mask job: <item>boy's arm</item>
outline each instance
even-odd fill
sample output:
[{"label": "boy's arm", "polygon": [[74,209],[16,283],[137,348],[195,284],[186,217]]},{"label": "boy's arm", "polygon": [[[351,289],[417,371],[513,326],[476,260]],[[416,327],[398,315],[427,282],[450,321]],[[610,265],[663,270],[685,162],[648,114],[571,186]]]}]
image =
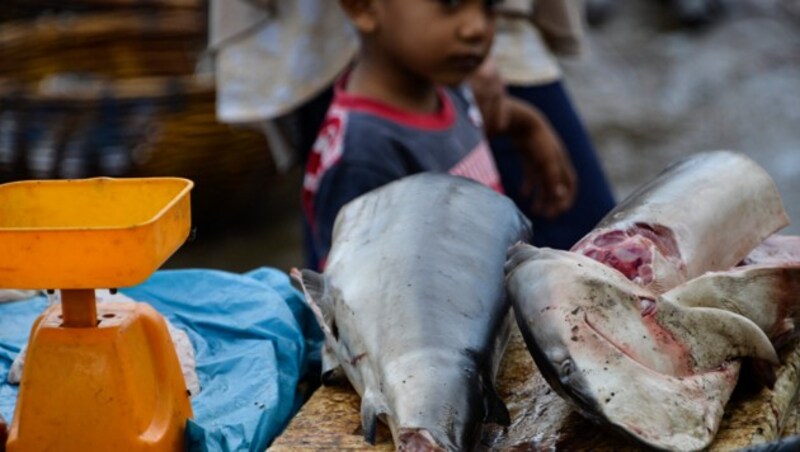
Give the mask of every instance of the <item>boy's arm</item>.
[{"label": "boy's arm", "polygon": [[509,135],[522,156],[525,173],[525,182],[522,188],[523,194],[527,195],[535,190],[536,196],[532,207],[534,212],[549,218],[556,217],[571,207],[577,192],[577,184],[575,172],[561,142],[547,120],[532,106],[516,99],[506,93],[501,74],[492,60],[488,58],[470,79],[469,83],[474,93],[476,101],[484,119],[484,127],[487,135]]},{"label": "boy's arm", "polygon": [[505,94],[500,104],[507,119],[505,128],[495,131],[501,134],[507,134],[513,141],[522,158],[525,172],[525,180],[522,190],[523,194],[535,193],[533,211],[548,218],[554,218],[571,207],[577,193],[577,176],[563,145],[547,120],[538,110],[526,103]]}]

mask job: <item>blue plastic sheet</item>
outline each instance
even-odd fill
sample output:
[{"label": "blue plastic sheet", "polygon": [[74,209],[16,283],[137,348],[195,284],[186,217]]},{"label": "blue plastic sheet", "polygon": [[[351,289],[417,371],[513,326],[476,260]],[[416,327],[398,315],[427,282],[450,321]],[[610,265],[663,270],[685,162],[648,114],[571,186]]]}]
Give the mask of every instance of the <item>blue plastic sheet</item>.
[{"label": "blue plastic sheet", "polygon": [[[146,283],[120,291],[135,300],[149,303],[178,327],[186,331],[194,347],[201,392],[191,400],[195,416],[188,427],[190,449],[212,451],[263,451],[288,422],[297,408],[297,383],[312,361],[320,359],[312,352],[319,349],[321,335],[310,311],[304,303],[301,294],[291,286],[287,275],[277,270],[262,268],[243,275],[213,270],[158,270]],[[6,376],[13,360],[27,340],[32,323],[48,304],[44,296],[28,300],[0,305],[0,413],[10,422],[16,400],[17,387],[6,384]]]}]

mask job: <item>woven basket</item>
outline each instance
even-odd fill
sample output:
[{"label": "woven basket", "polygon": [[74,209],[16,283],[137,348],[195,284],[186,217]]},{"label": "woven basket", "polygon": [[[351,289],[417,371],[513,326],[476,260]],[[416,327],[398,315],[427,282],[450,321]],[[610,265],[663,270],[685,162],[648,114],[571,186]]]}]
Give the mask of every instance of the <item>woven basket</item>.
[{"label": "woven basket", "polygon": [[23,19],[31,19],[46,13],[78,12],[82,13],[120,10],[135,11],[154,11],[176,9],[202,11],[207,11],[207,0],[0,0],[0,21],[5,21]]},{"label": "woven basket", "polygon": [[62,8],[75,9],[94,8],[101,9],[124,8],[128,9],[133,8],[163,8],[186,9],[201,9],[205,8],[207,4],[207,0],[3,0],[6,4],[20,7],[41,8]]},{"label": "woven basket", "polygon": [[216,122],[214,81],[211,77],[186,76],[175,78],[142,78],[112,81],[86,80],[31,86],[8,81],[0,82],[0,182],[25,179],[70,178],[100,176],[180,176],[194,180],[193,205],[195,222],[206,224],[224,223],[232,217],[244,216],[266,189],[269,178],[276,173],[263,133]]},{"label": "woven basket", "polygon": [[64,15],[51,15],[34,20],[6,22],[0,26],[0,76],[26,81],[34,81],[51,74],[66,72],[88,73],[117,78],[161,76],[179,76],[194,73],[198,56],[206,44],[206,21],[204,12],[189,10],[174,10],[155,13],[125,12],[94,14],[86,16]]},{"label": "woven basket", "polygon": [[[210,76],[193,76],[198,56],[206,44],[205,12],[188,8],[146,13],[116,12],[78,16],[71,14],[0,24],[0,182],[25,179],[73,178],[99,176],[179,176],[194,179],[193,207],[195,223],[223,224],[246,213],[264,194],[275,169],[263,132],[218,123],[215,114],[215,80]],[[85,0],[81,3],[135,3],[127,0]],[[167,3],[167,0],[145,0],[141,3]]]}]

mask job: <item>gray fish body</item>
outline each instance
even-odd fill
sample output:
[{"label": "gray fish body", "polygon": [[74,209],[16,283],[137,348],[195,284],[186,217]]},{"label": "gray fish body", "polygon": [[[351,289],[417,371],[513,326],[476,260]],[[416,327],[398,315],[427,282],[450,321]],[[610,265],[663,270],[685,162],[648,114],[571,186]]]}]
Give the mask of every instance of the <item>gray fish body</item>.
[{"label": "gray fish body", "polygon": [[662,292],[709,271],[726,270],[739,263],[759,244],[772,234],[789,223],[775,182],[759,165],[744,155],[727,151],[697,153],[673,165],[629,196],[605,217],[593,230],[572,249],[616,268],[638,283]]},{"label": "gray fish body", "polygon": [[420,174],[397,181],[360,197],[344,207],[336,219],[332,246],[323,279],[308,270],[301,274],[308,301],[324,321],[327,345],[362,399],[362,421],[367,439],[373,434],[376,416],[389,424],[397,447],[439,447],[450,450],[472,449],[484,419],[501,419],[508,414],[494,392],[494,378],[507,335],[509,307],[503,284],[503,264],[507,247],[530,236],[530,225],[510,200],[470,180],[441,174]]}]

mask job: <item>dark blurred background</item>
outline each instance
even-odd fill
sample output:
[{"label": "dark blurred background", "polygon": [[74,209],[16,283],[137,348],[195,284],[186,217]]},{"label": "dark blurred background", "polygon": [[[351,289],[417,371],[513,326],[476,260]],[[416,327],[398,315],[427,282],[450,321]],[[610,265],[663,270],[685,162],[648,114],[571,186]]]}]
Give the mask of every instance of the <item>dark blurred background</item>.
[{"label": "dark blurred background", "polygon": [[[202,0],[3,0],[0,9],[0,182],[36,178],[65,178],[103,176],[179,176],[194,179],[193,204],[194,236],[165,264],[166,268],[195,267],[245,271],[262,265],[286,269],[302,265],[299,195],[301,170],[298,164],[279,172],[261,131],[222,124],[215,119],[215,80],[206,55],[208,4]],[[588,126],[619,199],[679,157],[701,150],[730,149],[745,152],[765,167],[776,180],[794,224],[783,232],[800,234],[800,0],[588,0],[592,26],[588,29],[587,52],[580,58],[562,61],[568,87]]]}]

